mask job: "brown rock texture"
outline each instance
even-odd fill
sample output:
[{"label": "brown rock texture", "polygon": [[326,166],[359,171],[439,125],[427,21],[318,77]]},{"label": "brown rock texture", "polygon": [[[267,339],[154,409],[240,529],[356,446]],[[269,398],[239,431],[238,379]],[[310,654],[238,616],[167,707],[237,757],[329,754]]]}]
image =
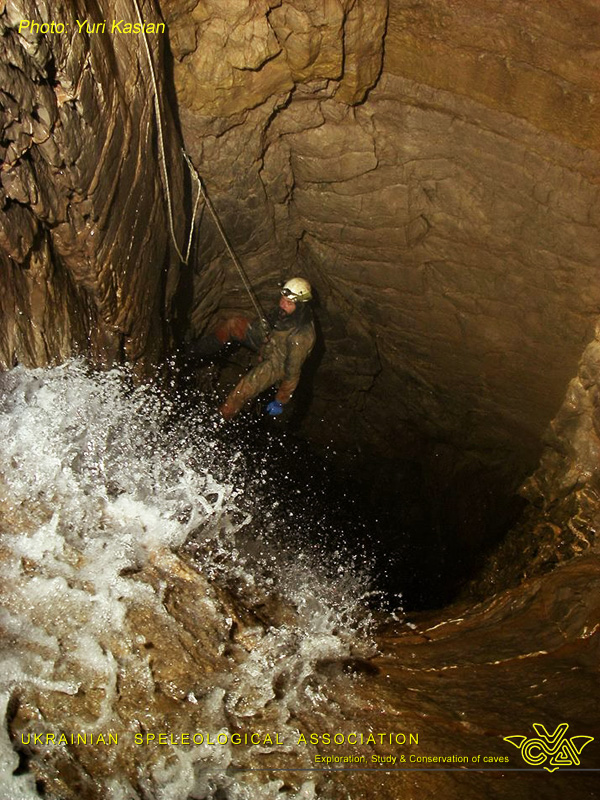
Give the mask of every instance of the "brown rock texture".
[{"label": "brown rock texture", "polygon": [[[597,318],[598,182],[596,55],[593,45],[600,20],[592,3],[475,3],[345,0],[272,2],[176,1],[142,5],[145,21],[168,23],[168,38],[149,35],[159,82],[177,239],[181,247],[189,218],[178,135],[166,92],[173,79],[183,140],[212,197],[228,235],[265,307],[276,298],[275,281],[300,271],[315,285],[322,338],[299,394],[303,434],[362,458],[365,453],[380,460],[387,480],[400,486],[411,464],[426,462],[438,493],[450,495],[477,467],[492,470],[503,493],[515,486],[536,464],[542,434],[558,408]],[[110,30],[110,19],[135,14],[107,2],[100,6],[8,2],[3,5],[1,227],[0,360],[3,365],[52,363],[81,352],[106,365],[121,360],[147,364],[162,357],[172,331],[181,339],[206,330],[217,308],[252,307],[212,221],[204,208],[194,261],[180,273],[170,238],[150,75],[143,39]],[[64,22],[65,32],[50,34],[19,28],[22,19]],[[467,483],[477,501],[488,481]]]},{"label": "brown rock texture", "polygon": [[[45,687],[31,683],[13,691],[7,712],[7,728],[15,750],[48,797],[66,800],[103,798],[110,788],[127,786],[132,798],[169,789],[177,799],[196,764],[195,795],[209,798],[211,786],[228,786],[225,774],[259,796],[275,784],[282,797],[297,798],[310,780],[312,797],[392,800],[409,792],[417,798],[438,794],[448,798],[557,798],[557,781],[568,781],[568,796],[578,800],[594,796],[599,749],[593,740],[581,756],[582,772],[567,762],[559,774],[528,770],[517,748],[503,737],[533,736],[532,721],[543,724],[550,733],[567,721],[571,736],[597,737],[598,701],[596,697],[600,562],[594,552],[479,604],[457,604],[440,613],[417,614],[410,622],[390,622],[379,630],[374,658],[342,658],[313,663],[303,674],[290,674],[268,694],[238,691],[244,668],[272,632],[294,625],[296,612],[274,595],[270,608],[241,609],[227,591],[214,585],[184,559],[160,550],[135,573],[122,576],[139,586],[119,638],[108,629],[100,642],[104,657],[114,670],[114,686],[102,686],[102,673],[80,667],[81,653],[63,658]],[[215,746],[218,732],[274,736],[279,730],[286,747]],[[369,769],[319,769],[307,775],[317,756],[343,756],[364,755]],[[295,688],[299,699],[290,718],[278,716],[276,698],[292,696]],[[99,743],[69,741],[73,731],[104,737]],[[344,736],[344,743],[310,744],[310,738],[334,735]],[[30,648],[30,659],[50,648],[51,636]],[[213,745],[201,747],[191,736],[212,734]],[[458,764],[429,763],[426,758],[463,758]],[[214,709],[222,702],[226,710],[216,726]],[[394,756],[399,770],[388,771],[391,762],[372,762]],[[68,741],[56,746],[62,732]],[[30,563],[33,576],[41,565]],[[284,646],[274,656],[284,658]],[[56,737],[47,743],[45,731]],[[360,742],[372,734],[375,742]]]},{"label": "brown rock texture", "polygon": [[561,563],[598,549],[600,521],[600,330],[596,325],[595,337],[584,351],[576,377],[569,384],[566,397],[544,437],[545,445],[538,469],[521,486],[521,493],[530,503],[522,519],[496,552],[477,583],[480,592],[487,594],[492,590],[516,584],[525,577],[549,571]]},{"label": "brown rock texture", "polygon": [[[595,6],[580,1],[573,8],[554,3],[462,4],[439,0],[418,3],[353,0],[236,3],[209,1],[143,6],[146,21],[167,21],[179,115],[186,146],[205,182],[229,236],[264,305],[271,305],[276,280],[301,271],[313,281],[320,303],[321,344],[305,387],[305,434],[393,459],[421,449],[424,436],[457,449],[502,474],[507,485],[524,476],[536,462],[541,434],[558,407],[597,314],[598,173],[594,36],[599,19]],[[216,308],[252,307],[208,214],[203,213],[195,259],[178,280],[158,154],[150,75],[141,37],[77,27],[76,20],[97,24],[126,14],[108,2],[99,9],[8,3],[4,6],[2,224],[3,289],[0,352],[3,364],[45,364],[83,351],[101,362],[155,360],[162,356],[169,321],[179,339],[205,330]],[[160,86],[177,235],[181,248],[189,216],[177,136],[165,91],[171,72],[164,36],[149,35]],[[63,20],[67,32],[50,35],[17,30],[21,19]]]},{"label": "brown rock texture", "polygon": [[598,103],[598,54],[596,44],[600,27],[600,13],[595,3],[584,0],[566,3],[542,0],[533,6],[519,0],[496,2],[473,0],[467,4],[446,0],[425,0],[416,4],[402,0],[391,0],[386,67],[392,72],[439,89],[470,97],[484,105],[527,120],[540,130],[552,133],[579,146],[597,149],[600,118]]},{"label": "brown rock texture", "polygon": [[[125,10],[110,3],[10,2],[1,5],[2,54],[0,76],[2,142],[0,184],[0,308],[3,322],[0,337],[0,364],[7,368],[18,362],[33,366],[56,362],[76,354],[87,354],[100,363],[149,361],[161,352],[168,299],[173,290],[178,265],[168,231],[164,190],[159,169],[156,122],[148,61],[139,36],[111,33],[112,18],[125,16]],[[165,91],[162,95],[167,154],[172,190],[181,205],[182,160]],[[164,71],[164,39],[148,34],[155,68],[160,78]],[[147,23],[162,22],[155,4],[142,4]],[[21,22],[63,26],[46,34]],[[176,228],[181,238],[184,214],[178,213]],[[133,4],[127,11],[130,21],[138,21]]]},{"label": "brown rock texture", "polygon": [[[4,583],[6,640],[33,660],[38,682],[17,680],[1,709],[17,777],[41,780],[51,798],[107,797],[116,770],[133,796],[157,796],[193,767],[187,751],[134,747],[134,733],[218,728],[271,730],[279,725],[298,732],[398,730],[420,734],[423,754],[502,752],[520,767],[519,753],[502,737],[569,720],[574,735],[597,736],[598,561],[600,337],[593,333],[599,306],[598,8],[592,2],[444,0],[167,0],[141,3],[146,21],[167,21],[169,38],[149,38],[161,90],[177,239],[182,247],[190,204],[180,151],[180,136],[204,180],[229,237],[265,307],[276,298],[276,280],[301,272],[316,286],[321,339],[298,398],[306,410],[301,433],[346,451],[376,456],[392,484],[400,464],[429,462],[427,494],[468,522],[454,547],[468,549],[480,533],[472,521],[488,500],[485,481],[465,482],[476,463],[496,472],[507,491],[537,463],[542,434],[554,417],[539,469],[524,487],[531,507],[476,586],[491,598],[382,628],[372,664],[351,654],[294,661],[299,614],[275,593],[246,603],[183,555],[160,549],[117,575],[122,628],[107,624],[92,642],[78,643],[96,608],[95,575],[76,548],[63,547],[50,606],[69,596],[61,641],[51,627],[33,642],[18,620],[28,596]],[[193,261],[181,270],[170,239],[150,76],[142,39],[105,31],[79,32],[76,21],[134,17],[134,4],[9,1],[2,4],[0,227],[0,365],[46,365],[83,353],[104,364],[125,360],[143,366],[163,356],[173,331],[178,340],[207,330],[217,310],[252,307],[205,207]],[[565,789],[552,776],[399,774],[305,775],[317,752],[311,747],[288,752],[242,748],[227,756],[196,754],[204,772],[187,781],[198,796],[225,795],[229,773],[212,786],[210,769],[258,767],[246,785],[291,796],[353,797],[554,798]],[[56,509],[31,496],[23,507],[4,499],[1,562],[29,586],[51,559],[31,542],[10,551],[10,536],[59,521]],[[22,748],[18,739],[29,730],[79,730],[87,725],[119,729],[122,749]],[[53,36],[17,30],[22,18],[63,21],[69,29]],[[570,798],[594,796],[595,777],[568,775]],[[289,636],[293,649],[265,646],[270,636]],[[44,625],[43,597],[36,598],[33,623]],[[439,536],[446,535],[449,514],[439,503]],[[585,766],[599,766],[597,744]],[[168,110],[171,89],[177,100],[177,116]],[[272,667],[263,685],[265,652]]]},{"label": "brown rock texture", "polygon": [[[600,17],[590,2],[495,3],[424,0],[416,4],[397,0],[169,1],[141,4],[146,22],[168,22],[168,36],[148,34],[159,86],[177,241],[182,249],[190,210],[176,121],[231,241],[265,308],[275,300],[277,280],[302,272],[316,287],[321,340],[297,394],[301,432],[317,442],[334,445],[361,468],[379,463],[380,480],[400,492],[411,471],[429,475],[427,492],[441,499],[436,515],[442,531],[455,493],[457,545],[467,544],[480,516],[496,515],[497,499],[511,492],[538,462],[542,434],[569,392],[554,429],[566,460],[559,469],[548,455],[536,479],[550,551],[565,518],[556,501],[582,491],[578,528],[593,526],[596,490],[587,476],[594,474],[594,375],[589,370],[567,389],[598,316],[598,110],[596,38]],[[49,364],[83,352],[104,365],[123,359],[143,366],[162,358],[171,341],[205,331],[217,310],[252,307],[209,214],[203,209],[194,258],[181,272],[170,235],[149,66],[142,37],[111,31],[111,19],[135,19],[135,4],[125,9],[107,1],[99,6],[9,2],[2,5],[2,104],[0,364]],[[63,22],[65,31],[51,34],[18,28],[22,19]],[[561,538],[560,551],[570,555],[591,538],[589,532]],[[572,446],[564,422],[575,401],[579,447]],[[177,121],[169,109],[176,98]]]},{"label": "brown rock texture", "polygon": [[[327,4],[326,25],[312,3],[255,4],[167,6],[184,138],[236,249],[265,306],[273,300],[275,280],[300,271],[313,281],[319,298],[322,339],[320,359],[306,393],[311,404],[302,429],[309,437],[394,458],[423,454],[423,437],[456,449],[494,470],[505,487],[514,487],[536,463],[542,433],[559,406],[597,315],[598,192],[597,105],[592,41],[599,18],[593,4],[578,3],[575,9],[559,4],[469,4],[443,2]],[[205,243],[192,283],[195,288],[184,315],[196,331],[202,329],[216,306],[250,306],[235,270],[205,217],[202,229]]]}]

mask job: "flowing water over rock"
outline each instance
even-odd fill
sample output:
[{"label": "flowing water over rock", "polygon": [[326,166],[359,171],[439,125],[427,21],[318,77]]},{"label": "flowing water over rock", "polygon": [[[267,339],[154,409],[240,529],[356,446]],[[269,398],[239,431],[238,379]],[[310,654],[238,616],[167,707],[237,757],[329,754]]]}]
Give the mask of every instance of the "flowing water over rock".
[{"label": "flowing water over rock", "polygon": [[350,556],[315,543],[317,531],[306,530],[311,515],[260,496],[268,465],[245,463],[246,456],[232,444],[217,443],[218,422],[200,407],[193,417],[179,421],[169,400],[148,387],[132,388],[125,373],[91,374],[81,362],[46,370],[17,368],[3,375],[0,438],[2,453],[2,630],[5,643],[1,672],[3,717],[7,716],[12,743],[3,727],[0,783],[11,798],[37,797],[36,782],[51,797],[167,798],[208,797],[314,797],[312,776],[290,783],[256,772],[236,777],[229,767],[309,767],[311,749],[294,747],[302,728],[297,716],[318,706],[328,712],[322,673],[338,663],[337,679],[350,682],[341,667],[373,652],[369,637],[368,576]]},{"label": "flowing water over rock", "polygon": [[[95,374],[77,361],[51,370],[17,368],[0,376],[1,526],[0,554],[3,652],[1,665],[0,800],[46,797],[55,800],[179,800],[269,798],[352,800],[443,797],[447,800],[596,798],[600,751],[598,680],[600,557],[595,550],[481,603],[465,602],[440,612],[423,612],[406,619],[397,609],[382,617],[377,610],[365,552],[344,542],[353,535],[340,507],[317,502],[327,486],[298,488],[280,469],[276,450],[290,446],[284,437],[272,436],[264,452],[248,447],[244,432],[259,422],[225,428],[202,406],[186,414],[155,388],[134,387],[127,372]],[[517,744],[532,741],[534,723],[561,740],[564,752],[535,750],[538,766],[525,763]],[[558,767],[546,762],[561,755]]]}]

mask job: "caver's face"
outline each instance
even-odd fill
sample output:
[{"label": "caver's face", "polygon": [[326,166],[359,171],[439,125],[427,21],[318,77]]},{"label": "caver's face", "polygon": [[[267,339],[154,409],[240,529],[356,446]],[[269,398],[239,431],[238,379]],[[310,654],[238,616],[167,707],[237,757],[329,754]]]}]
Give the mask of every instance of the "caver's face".
[{"label": "caver's face", "polygon": [[279,308],[283,310],[287,314],[292,314],[296,308],[296,303],[285,297],[281,296],[279,303]]}]

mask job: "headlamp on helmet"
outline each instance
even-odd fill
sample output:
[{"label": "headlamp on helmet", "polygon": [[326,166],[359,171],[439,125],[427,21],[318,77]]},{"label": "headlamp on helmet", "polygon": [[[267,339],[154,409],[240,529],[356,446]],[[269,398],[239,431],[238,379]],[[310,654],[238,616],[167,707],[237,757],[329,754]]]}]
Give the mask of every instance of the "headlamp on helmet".
[{"label": "headlamp on helmet", "polygon": [[301,303],[310,301],[312,298],[312,292],[311,287],[308,281],[302,278],[292,278],[285,283],[281,290],[281,295],[294,303]]}]

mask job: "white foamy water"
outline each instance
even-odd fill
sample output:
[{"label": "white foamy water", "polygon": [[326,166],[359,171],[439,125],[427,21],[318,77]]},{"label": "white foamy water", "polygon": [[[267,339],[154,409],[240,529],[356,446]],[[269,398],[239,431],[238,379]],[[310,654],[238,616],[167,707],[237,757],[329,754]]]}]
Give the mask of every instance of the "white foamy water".
[{"label": "white foamy water", "polygon": [[[247,454],[233,447],[223,456],[214,419],[200,408],[194,418],[179,422],[171,402],[149,388],[132,388],[126,376],[116,370],[98,376],[78,362],[47,370],[17,368],[0,376],[0,554],[2,655],[0,665],[0,715],[9,721],[20,696],[27,696],[28,731],[57,731],[31,703],[36,692],[63,699],[66,721],[61,732],[103,732],[123,726],[117,714],[124,668],[152,690],[152,659],[128,618],[133,609],[144,608],[167,626],[172,625],[164,600],[169,578],[159,587],[135,578],[154,558],[168,565],[169,554],[185,546],[194,568],[211,586],[232,589],[236,604],[251,610],[268,600],[283,612],[248,632],[246,654],[211,676],[211,690],[187,695],[181,708],[199,707],[205,732],[252,729],[252,719],[266,719],[288,743],[295,738],[294,714],[327,702],[318,681],[311,681],[317,663],[367,653],[369,616],[364,610],[368,581],[348,556],[328,554],[312,546],[276,547],[279,515],[276,503],[257,528],[253,509],[260,501],[260,483],[246,465]],[[292,790],[258,773],[235,774],[237,751],[229,744],[218,748],[204,744],[188,748],[168,746],[138,771],[135,783],[117,770],[98,784],[99,793],[113,800],[210,798],[310,798],[318,796],[309,772]],[[13,799],[38,797],[31,768],[21,765],[4,723],[0,732],[0,796]],[[69,717],[70,698],[95,693],[99,698],[93,720]],[[225,634],[233,624],[210,593],[197,600]],[[32,761],[56,754],[57,748],[41,746],[31,754]],[[304,521],[296,539],[311,542]],[[260,743],[247,751],[258,756],[267,749]],[[139,721],[132,719],[129,734],[139,731]],[[292,752],[286,743],[278,752]]]}]

